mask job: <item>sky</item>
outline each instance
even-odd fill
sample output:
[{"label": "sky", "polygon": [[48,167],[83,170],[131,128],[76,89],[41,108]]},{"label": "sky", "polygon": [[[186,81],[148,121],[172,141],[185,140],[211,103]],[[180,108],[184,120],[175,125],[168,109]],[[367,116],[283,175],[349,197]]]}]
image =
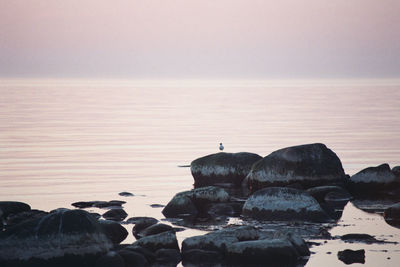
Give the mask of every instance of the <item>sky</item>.
[{"label": "sky", "polygon": [[194,79],[210,78],[215,79],[332,78],[400,78],[400,0],[281,0],[277,1],[261,0],[112,0],[0,0],[0,77],[45,78],[87,78]]}]

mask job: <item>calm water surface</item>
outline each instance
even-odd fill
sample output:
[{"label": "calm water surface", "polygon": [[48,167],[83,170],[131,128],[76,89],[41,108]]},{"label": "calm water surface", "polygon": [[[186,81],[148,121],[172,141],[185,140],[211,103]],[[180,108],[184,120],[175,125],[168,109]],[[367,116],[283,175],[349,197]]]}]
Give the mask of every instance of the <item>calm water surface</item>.
[{"label": "calm water surface", "polygon": [[[229,86],[209,84],[205,86],[184,86],[179,84],[168,86],[129,83],[71,82],[0,82],[0,200],[15,200],[29,203],[33,208],[48,210],[60,207],[71,208],[70,204],[76,201],[121,199],[127,201],[125,209],[130,216],[151,216],[162,219],[161,208],[151,208],[149,204],[166,204],[175,193],[192,188],[193,181],[189,168],[180,168],[176,166],[188,164],[194,159],[217,151],[219,142],[224,142],[226,152],[250,151],[265,156],[277,149],[294,145],[323,142],[339,156],[346,172],[351,175],[364,168],[387,162],[392,167],[400,164],[400,85],[356,85],[352,84],[291,86],[260,84]],[[366,263],[370,266],[397,266],[400,261],[400,247],[396,245],[374,245],[344,244],[337,241],[332,241],[325,245],[311,249],[318,253],[312,255],[307,266],[321,266],[329,262],[336,266],[345,265],[336,259],[336,251],[348,248],[366,248]],[[339,226],[330,230],[333,235],[355,232],[374,234],[381,238],[400,242],[400,230],[387,225],[379,215],[367,214],[348,203]],[[179,239],[204,232],[197,230],[187,230],[179,233]],[[135,197],[125,198],[118,195],[122,190],[134,193]]]}]

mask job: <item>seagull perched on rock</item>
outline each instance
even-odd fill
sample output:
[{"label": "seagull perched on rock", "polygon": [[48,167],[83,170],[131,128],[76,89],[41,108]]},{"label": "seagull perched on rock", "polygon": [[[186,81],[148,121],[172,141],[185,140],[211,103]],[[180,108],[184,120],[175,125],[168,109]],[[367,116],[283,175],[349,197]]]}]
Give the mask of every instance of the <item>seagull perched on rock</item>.
[{"label": "seagull perched on rock", "polygon": [[220,151],[223,151],[224,149],[224,147],[222,143],[220,143],[219,148]]}]

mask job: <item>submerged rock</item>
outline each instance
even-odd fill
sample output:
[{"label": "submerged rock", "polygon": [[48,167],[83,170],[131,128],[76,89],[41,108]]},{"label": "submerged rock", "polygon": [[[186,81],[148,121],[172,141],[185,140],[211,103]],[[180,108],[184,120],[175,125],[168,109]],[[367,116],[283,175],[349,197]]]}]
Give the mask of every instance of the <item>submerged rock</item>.
[{"label": "submerged rock", "polygon": [[230,200],[229,195],[224,189],[212,186],[208,186],[178,193],[173,198],[165,207],[162,211],[165,217],[169,218],[180,217],[193,217],[198,215],[199,213],[206,214],[210,204],[215,203],[226,202]]},{"label": "submerged rock", "polygon": [[374,237],[370,235],[366,234],[353,233],[349,234],[346,234],[340,237],[340,239],[346,242],[351,243],[357,242],[362,243],[370,244],[377,243],[385,243],[385,241],[378,240]]},{"label": "submerged rock", "polygon": [[87,266],[90,262],[94,263],[94,261],[98,255],[107,252],[113,245],[97,221],[87,211],[78,210],[58,209],[43,217],[26,221],[16,225],[0,233],[0,266],[7,266],[10,262],[22,266],[39,266],[49,264],[54,261],[60,261],[69,266]]},{"label": "submerged rock", "polygon": [[125,192],[120,192],[119,195],[122,196],[127,197],[134,196],[134,194],[129,192],[123,191]]},{"label": "submerged rock", "polygon": [[365,197],[373,197],[371,198],[382,196],[386,197],[390,195],[389,191],[390,192],[394,190],[398,193],[400,184],[400,178],[395,175],[390,168],[388,164],[385,163],[376,167],[369,167],[360,171],[351,177],[348,183],[348,187],[351,193],[354,195]]},{"label": "submerged rock", "polygon": [[365,250],[363,249],[359,250],[355,250],[345,249],[347,250],[339,251],[337,255],[339,260],[340,260],[346,264],[360,263],[364,264],[365,262]]},{"label": "submerged rock", "polygon": [[246,177],[254,163],[263,158],[257,154],[244,152],[236,153],[229,153],[222,152],[209,155],[197,159],[191,162],[191,172],[195,180],[194,187],[199,187],[211,185],[227,184],[232,184],[236,186],[240,186],[243,179]]},{"label": "submerged rock", "polygon": [[278,221],[294,221],[298,220],[303,221],[322,222],[326,222],[331,220],[327,214],[322,209],[316,200],[310,195],[307,192],[291,188],[277,187],[271,187],[262,189],[256,192],[247,199],[243,207],[242,216],[249,217],[261,220]]},{"label": "submerged rock", "polygon": [[277,186],[287,186],[293,184],[298,184],[306,188],[337,183],[343,183],[346,178],[341,162],[335,153],[323,144],[316,143],[285,148],[276,151],[267,156],[253,165],[250,172],[244,180],[242,184],[252,192],[264,187]]},{"label": "submerged rock", "polygon": [[79,208],[87,208],[92,207],[103,208],[116,207],[120,207],[127,202],[123,201],[117,200],[112,200],[110,201],[85,201],[75,202],[71,204],[73,206]]}]

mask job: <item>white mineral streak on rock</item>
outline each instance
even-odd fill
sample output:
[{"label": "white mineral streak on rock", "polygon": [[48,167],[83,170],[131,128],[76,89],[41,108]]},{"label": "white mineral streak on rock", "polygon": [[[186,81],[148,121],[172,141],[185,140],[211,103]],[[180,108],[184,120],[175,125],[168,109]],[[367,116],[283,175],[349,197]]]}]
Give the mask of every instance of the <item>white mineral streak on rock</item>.
[{"label": "white mineral streak on rock", "polygon": [[251,171],[244,180],[248,181],[269,182],[271,183],[276,182],[284,182],[288,183],[292,181],[303,181],[322,180],[327,179],[325,180],[330,180],[335,178],[337,177],[326,175],[322,176],[303,176],[295,175],[294,171],[288,169],[285,175],[279,174],[273,171],[269,171],[267,172],[264,170],[260,170],[258,171]]},{"label": "white mineral streak on rock", "polygon": [[309,196],[302,194],[289,194],[285,192],[278,192],[271,195],[264,194],[260,195],[252,195],[245,203],[242,210],[247,210],[251,211],[254,207],[260,210],[280,211],[284,211],[293,210],[298,212],[302,209],[305,209],[309,211],[322,211],[321,207],[315,199]]},{"label": "white mineral streak on rock", "polygon": [[231,166],[230,167],[215,165],[193,165],[192,168],[193,172],[197,173],[201,173],[202,176],[227,176],[233,174],[240,174],[245,175],[242,170],[240,173],[240,170],[235,168]]},{"label": "white mineral streak on rock", "polygon": [[135,242],[139,245],[145,247],[150,246],[157,246],[159,245],[168,247],[168,245],[175,244],[176,238],[176,237],[175,233],[171,232],[164,232],[162,233],[145,237],[142,238]]},{"label": "white mineral streak on rock", "polygon": [[390,183],[395,182],[400,180],[392,173],[390,172],[381,173],[379,172],[368,172],[366,173],[358,173],[352,176],[350,180],[353,182],[362,182],[367,183],[371,182],[382,183]]},{"label": "white mineral streak on rock", "polygon": [[207,187],[200,188],[193,190],[195,199],[203,199],[208,200],[212,202],[224,202],[229,200],[229,195],[224,189],[216,187],[211,186]]},{"label": "white mineral streak on rock", "polygon": [[73,234],[63,235],[63,238],[50,236],[44,240],[43,238],[38,239],[34,237],[20,239],[16,238],[8,239],[0,245],[0,259],[7,260],[27,260],[33,257],[46,260],[67,255],[78,255],[93,254],[105,252],[111,249],[113,245],[103,233],[97,233],[95,234]]}]

